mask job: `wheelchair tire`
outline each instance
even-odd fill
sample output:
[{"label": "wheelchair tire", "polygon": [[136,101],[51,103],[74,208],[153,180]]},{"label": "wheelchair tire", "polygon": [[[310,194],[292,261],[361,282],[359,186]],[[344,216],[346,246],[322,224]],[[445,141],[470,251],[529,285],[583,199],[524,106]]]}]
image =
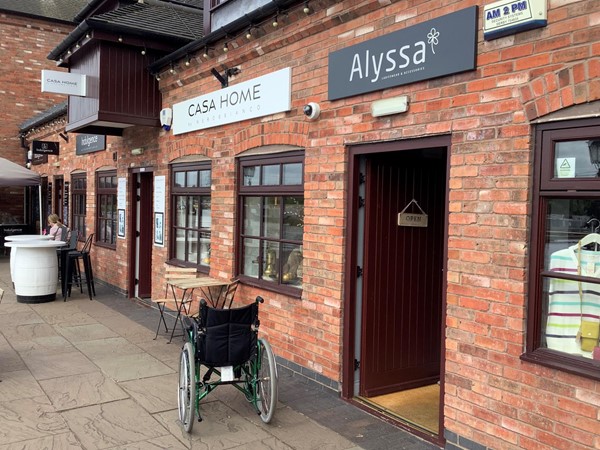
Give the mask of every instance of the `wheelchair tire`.
[{"label": "wheelchair tire", "polygon": [[186,341],[182,349],[180,357],[180,364],[178,390],[178,405],[179,419],[185,431],[189,434],[193,428],[196,403],[196,385],[194,351],[192,344]]},{"label": "wheelchair tire", "polygon": [[258,399],[257,406],[259,410],[261,419],[265,423],[269,423],[273,417],[277,403],[278,397],[278,378],[275,357],[270,345],[267,340],[259,339],[258,341],[260,360],[258,370],[258,381],[257,385],[258,391]]}]

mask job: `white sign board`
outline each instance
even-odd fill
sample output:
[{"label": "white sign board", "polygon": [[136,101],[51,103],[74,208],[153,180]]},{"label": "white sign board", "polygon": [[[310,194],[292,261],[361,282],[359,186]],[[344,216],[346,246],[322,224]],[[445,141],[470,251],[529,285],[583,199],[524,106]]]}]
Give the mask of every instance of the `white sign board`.
[{"label": "white sign board", "polygon": [[42,70],[41,87],[41,92],[46,92],[70,95],[86,97],[86,75],[80,74],[46,70]]},{"label": "white sign board", "polygon": [[286,68],[254,79],[173,105],[173,117],[172,130],[175,135],[269,115],[291,110],[291,68]]},{"label": "white sign board", "polygon": [[547,9],[546,0],[502,0],[490,4],[484,7],[483,17],[484,27],[484,40],[491,40],[504,36],[536,28],[547,26]]},{"label": "white sign board", "polygon": [[154,224],[155,228],[154,233],[154,245],[164,247],[164,219],[165,207],[166,185],[166,176],[155,176],[154,181]]},{"label": "white sign board", "polygon": [[122,177],[117,179],[117,211],[118,209],[117,237],[123,239],[125,238],[125,219],[126,197],[126,184],[127,186],[126,178]]}]

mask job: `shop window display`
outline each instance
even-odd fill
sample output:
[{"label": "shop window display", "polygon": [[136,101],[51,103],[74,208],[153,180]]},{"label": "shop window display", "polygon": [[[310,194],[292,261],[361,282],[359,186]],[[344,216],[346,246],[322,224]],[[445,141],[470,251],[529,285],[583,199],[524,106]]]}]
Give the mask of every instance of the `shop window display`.
[{"label": "shop window display", "polygon": [[536,133],[536,178],[532,230],[532,277],[529,306],[528,347],[522,358],[600,380],[600,141],[600,123],[596,119],[540,125]]},{"label": "shop window display", "polygon": [[172,187],[171,187],[173,211],[172,224],[172,235],[170,251],[170,259],[190,265],[195,265],[202,269],[207,270],[210,265],[211,243],[211,199],[210,195],[211,171],[209,163],[196,164],[177,164],[172,166]]},{"label": "shop window display", "polygon": [[241,229],[240,250],[240,276],[255,280],[257,284],[277,290],[290,291],[298,291],[302,288],[303,266],[302,244],[304,224],[303,167],[303,152],[295,152],[291,154],[271,155],[241,159],[240,181]]}]

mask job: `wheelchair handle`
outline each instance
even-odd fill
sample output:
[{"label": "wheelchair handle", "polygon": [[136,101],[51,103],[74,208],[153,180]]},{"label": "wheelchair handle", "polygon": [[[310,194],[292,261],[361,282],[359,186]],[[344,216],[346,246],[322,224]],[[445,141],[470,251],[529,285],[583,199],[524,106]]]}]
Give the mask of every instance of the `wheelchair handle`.
[{"label": "wheelchair handle", "polygon": [[257,304],[260,303],[264,303],[264,299],[260,296],[257,296],[256,298],[256,302]]}]

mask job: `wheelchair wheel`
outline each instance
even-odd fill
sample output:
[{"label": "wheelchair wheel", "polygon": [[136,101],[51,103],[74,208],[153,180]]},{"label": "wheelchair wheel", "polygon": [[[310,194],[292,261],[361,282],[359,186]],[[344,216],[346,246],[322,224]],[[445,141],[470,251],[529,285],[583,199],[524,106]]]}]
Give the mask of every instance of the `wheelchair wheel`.
[{"label": "wheelchair wheel", "polygon": [[178,405],[179,419],[186,432],[190,433],[193,427],[196,402],[196,386],[195,369],[194,350],[191,342],[186,342],[182,349],[180,357],[180,364],[178,390]]},{"label": "wheelchair wheel", "polygon": [[257,405],[259,410],[261,419],[265,423],[269,423],[274,415],[278,397],[278,378],[275,357],[269,343],[265,340],[260,339],[258,340],[260,358],[258,370],[258,380],[257,384],[258,392],[258,401]]}]

